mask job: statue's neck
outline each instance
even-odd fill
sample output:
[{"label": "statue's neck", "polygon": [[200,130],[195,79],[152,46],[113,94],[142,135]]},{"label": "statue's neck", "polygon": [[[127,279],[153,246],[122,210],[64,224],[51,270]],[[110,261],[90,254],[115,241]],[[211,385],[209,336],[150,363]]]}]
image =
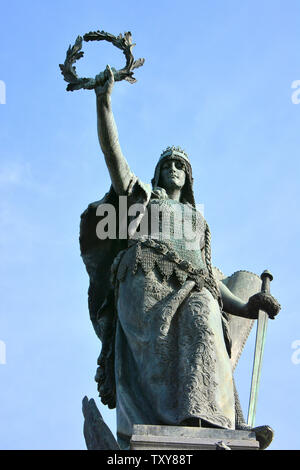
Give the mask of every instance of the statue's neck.
[{"label": "statue's neck", "polygon": [[172,189],[171,189],[167,191],[166,191],[169,198],[170,199],[174,200],[178,202],[180,202],[181,196],[181,190],[176,188]]}]

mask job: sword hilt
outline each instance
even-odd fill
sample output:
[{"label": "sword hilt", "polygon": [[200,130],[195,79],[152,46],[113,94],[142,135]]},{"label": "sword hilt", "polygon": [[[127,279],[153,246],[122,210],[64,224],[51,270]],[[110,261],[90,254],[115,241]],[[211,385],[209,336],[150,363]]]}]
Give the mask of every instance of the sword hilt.
[{"label": "sword hilt", "polygon": [[271,273],[267,270],[263,270],[265,271],[260,276],[262,281],[261,292],[266,294],[270,294],[270,283],[273,279],[273,277]]}]

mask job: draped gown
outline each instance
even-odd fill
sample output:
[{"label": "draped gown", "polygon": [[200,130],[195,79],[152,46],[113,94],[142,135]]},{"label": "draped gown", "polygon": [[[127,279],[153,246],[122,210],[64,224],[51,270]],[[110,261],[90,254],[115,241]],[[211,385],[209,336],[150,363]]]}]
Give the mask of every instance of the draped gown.
[{"label": "draped gown", "polygon": [[[127,247],[119,253],[112,266],[115,303],[117,313],[115,343],[115,375],[118,442],[123,449],[128,448],[133,424],[185,425],[196,419],[202,420],[202,425],[235,429],[235,408],[232,369],[224,334],[226,322],[222,314],[220,296],[205,261],[205,232],[207,225],[201,213],[191,206],[168,199],[164,190],[151,191],[143,184],[144,197],[140,197],[141,192],[135,187],[142,184],[136,181],[128,192],[129,203],[141,202],[146,210],[140,217]],[[153,212],[162,214],[156,227],[143,231],[141,221],[147,216],[149,223]]]}]

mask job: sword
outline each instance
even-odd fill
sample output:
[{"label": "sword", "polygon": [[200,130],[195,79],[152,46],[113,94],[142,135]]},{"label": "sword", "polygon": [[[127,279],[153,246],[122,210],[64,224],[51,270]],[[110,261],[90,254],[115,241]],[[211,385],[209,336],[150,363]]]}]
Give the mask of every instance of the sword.
[{"label": "sword", "polygon": [[[264,350],[266,335],[268,319],[268,314],[261,310],[260,309],[258,316],[255,347],[251,386],[251,390],[249,403],[248,416],[247,422],[249,426],[254,427],[258,394],[259,384]],[[272,274],[266,269],[261,275],[262,283],[261,292],[263,293],[270,294],[270,282],[273,278]]]}]

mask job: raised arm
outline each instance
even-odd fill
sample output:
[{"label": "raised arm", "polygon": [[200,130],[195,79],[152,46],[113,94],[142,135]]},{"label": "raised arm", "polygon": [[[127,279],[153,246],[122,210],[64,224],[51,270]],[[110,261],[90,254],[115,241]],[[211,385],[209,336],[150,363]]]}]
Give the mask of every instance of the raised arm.
[{"label": "raised arm", "polygon": [[97,121],[98,135],[101,148],[105,157],[106,164],[110,174],[112,184],[117,194],[125,194],[132,176],[129,166],[122,152],[119,142],[117,129],[111,106],[111,95],[114,84],[114,77],[109,65],[106,69],[107,76],[107,80],[103,86],[100,86],[95,89],[97,102]]}]

